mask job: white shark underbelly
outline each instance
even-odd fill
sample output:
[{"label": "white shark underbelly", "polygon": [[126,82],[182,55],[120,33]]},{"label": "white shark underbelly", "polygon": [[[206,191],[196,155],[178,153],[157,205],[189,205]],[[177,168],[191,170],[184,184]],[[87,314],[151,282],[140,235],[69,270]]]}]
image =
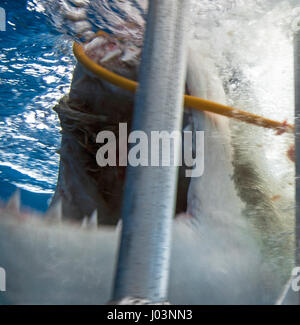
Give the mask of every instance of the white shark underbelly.
[{"label": "white shark underbelly", "polygon": [[[7,277],[6,292],[0,294],[0,304],[105,304],[111,299],[111,295],[118,242],[118,231],[111,229],[101,229],[94,231],[84,231],[73,226],[50,226],[40,224],[40,221],[23,224],[2,221],[0,226],[1,250],[0,258],[2,267],[6,270]],[[253,248],[254,244],[245,232],[236,237],[226,238],[227,230],[222,227],[213,228],[209,225],[195,226],[186,221],[176,221],[174,228],[174,236],[172,248],[169,301],[174,304],[240,304],[269,302],[262,300],[263,290],[259,285],[258,272],[259,260]]]}]

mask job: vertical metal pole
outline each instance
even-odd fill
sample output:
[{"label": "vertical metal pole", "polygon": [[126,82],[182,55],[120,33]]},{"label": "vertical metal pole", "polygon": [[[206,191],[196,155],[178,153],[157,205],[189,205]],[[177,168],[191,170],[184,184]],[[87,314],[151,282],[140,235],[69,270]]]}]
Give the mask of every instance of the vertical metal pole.
[{"label": "vertical metal pole", "polygon": [[[295,34],[294,43],[294,50],[295,72],[295,136],[295,143],[296,165],[296,213],[295,234],[296,244],[295,263],[298,268],[300,265],[300,30]],[[299,295],[298,302],[300,306],[300,292]]]},{"label": "vertical metal pole", "polygon": [[[174,166],[168,167],[132,167],[128,166],[122,217],[123,222],[120,248],[113,295],[113,299],[117,300],[127,297],[146,299],[151,302],[166,302],[168,279],[172,226],[175,207],[178,168]],[[137,94],[135,112],[133,124],[133,130],[139,130],[145,132],[150,142],[151,131],[165,131],[169,132],[181,130],[183,111],[182,113],[186,63],[185,24],[189,0],[150,0],[149,9],[143,54],[140,75],[140,86]]]}]

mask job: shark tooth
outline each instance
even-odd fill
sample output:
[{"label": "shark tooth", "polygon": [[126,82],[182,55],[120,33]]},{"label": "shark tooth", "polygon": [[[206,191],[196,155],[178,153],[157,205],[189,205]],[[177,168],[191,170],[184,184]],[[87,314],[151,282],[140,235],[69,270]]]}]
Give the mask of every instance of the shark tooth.
[{"label": "shark tooth", "polygon": [[117,224],[116,229],[117,233],[118,232],[122,230],[122,220],[120,219]]},{"label": "shark tooth", "polygon": [[88,226],[88,217],[85,216],[81,224],[81,228],[86,229]]},{"label": "shark tooth", "polygon": [[97,208],[92,214],[89,219],[89,224],[88,222],[89,228],[97,229],[98,227],[98,215]]},{"label": "shark tooth", "polygon": [[15,214],[19,214],[20,213],[21,199],[20,195],[20,191],[21,190],[17,189],[8,202],[6,206],[6,210],[10,212]]},{"label": "shark tooth", "polygon": [[139,56],[140,54],[140,50],[136,48],[130,47],[131,48],[126,48],[125,52],[121,59],[123,62],[133,66],[137,65]]},{"label": "shark tooth", "polygon": [[45,215],[45,217],[47,220],[59,223],[62,221],[62,201],[60,198],[58,201],[51,206],[48,210]]},{"label": "shark tooth", "polygon": [[83,220],[82,219],[81,227],[82,229],[86,229],[90,230],[94,229],[98,229],[98,214],[96,209],[91,215],[90,217],[85,216]]},{"label": "shark tooth", "polygon": [[85,45],[84,46],[85,51],[92,51],[98,48],[102,48],[101,47],[106,41],[105,37],[99,36],[95,38]]},{"label": "shark tooth", "polygon": [[100,61],[100,63],[106,63],[116,57],[120,55],[121,53],[122,55],[122,51],[119,49],[115,49],[115,50],[108,52]]}]

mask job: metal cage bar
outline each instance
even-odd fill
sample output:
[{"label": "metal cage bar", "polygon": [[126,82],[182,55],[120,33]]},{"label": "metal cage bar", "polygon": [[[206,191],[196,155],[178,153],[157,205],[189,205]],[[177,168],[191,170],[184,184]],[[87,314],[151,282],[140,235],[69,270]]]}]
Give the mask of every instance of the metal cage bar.
[{"label": "metal cage bar", "polygon": [[[300,30],[295,34],[294,41],[294,51],[295,73],[295,143],[296,165],[296,210],[295,233],[296,242],[295,263],[296,266],[300,266]],[[299,291],[298,303],[300,304],[300,293]]]},{"label": "metal cage bar", "polygon": [[[113,299],[117,300],[127,297],[146,299],[151,302],[161,303],[167,299],[167,293],[172,227],[175,205],[178,174],[178,169],[175,164],[169,167],[156,166],[142,167],[128,167],[123,206],[122,221],[122,234],[113,295]],[[140,85],[136,97],[136,104],[133,123],[133,130],[139,130],[145,132],[150,140],[152,131],[181,131],[182,123],[182,112],[186,65],[185,24],[189,0],[150,0],[140,75]],[[181,149],[174,150],[174,159]]]}]

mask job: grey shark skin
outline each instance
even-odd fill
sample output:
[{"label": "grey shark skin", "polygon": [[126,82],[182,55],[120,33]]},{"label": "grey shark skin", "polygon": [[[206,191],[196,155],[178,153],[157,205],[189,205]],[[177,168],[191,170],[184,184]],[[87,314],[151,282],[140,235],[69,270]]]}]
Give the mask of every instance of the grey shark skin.
[{"label": "grey shark skin", "polygon": [[[18,195],[0,212],[0,266],[6,270],[7,279],[6,292],[0,294],[0,304],[104,304],[110,302],[120,227],[108,227],[100,224],[117,224],[121,195],[122,171],[115,169],[103,172],[90,162],[94,159],[93,134],[100,131],[99,125],[114,127],[108,122],[117,123],[123,119],[127,120],[133,101],[132,96],[99,80],[77,65],[69,98],[65,99],[56,107],[62,123],[63,137],[59,181],[51,212],[46,219],[18,211]],[[191,180],[187,196],[187,213],[178,215],[174,222],[169,291],[169,301],[173,304],[274,304],[289,276],[289,270],[292,264],[293,244],[290,234],[294,216],[291,212],[282,215],[283,207],[293,203],[292,194],[278,207],[267,194],[271,186],[259,171],[261,161],[252,157],[254,153],[250,151],[248,155],[244,143],[234,136],[238,132],[247,132],[247,126],[238,122],[234,127],[228,119],[210,114],[192,112],[191,127],[194,131],[205,130],[205,168],[203,176]],[[191,94],[220,102],[226,102],[223,84],[213,63],[201,50],[201,43],[193,43],[189,49],[187,88]],[[255,192],[259,188],[262,196],[257,209],[253,209],[253,195],[247,195]],[[88,175],[87,170],[93,172],[95,167],[103,182],[98,183],[94,173]],[[255,178],[247,177],[252,170],[258,171]],[[95,222],[95,208],[98,212],[99,228]],[[126,64],[123,73],[130,73],[131,67],[126,71]],[[242,158],[237,158],[239,151],[243,153]],[[250,137],[246,146],[254,140]],[[240,165],[246,167],[242,173]],[[107,188],[111,191],[105,197]],[[251,163],[245,163],[251,158]]]}]

